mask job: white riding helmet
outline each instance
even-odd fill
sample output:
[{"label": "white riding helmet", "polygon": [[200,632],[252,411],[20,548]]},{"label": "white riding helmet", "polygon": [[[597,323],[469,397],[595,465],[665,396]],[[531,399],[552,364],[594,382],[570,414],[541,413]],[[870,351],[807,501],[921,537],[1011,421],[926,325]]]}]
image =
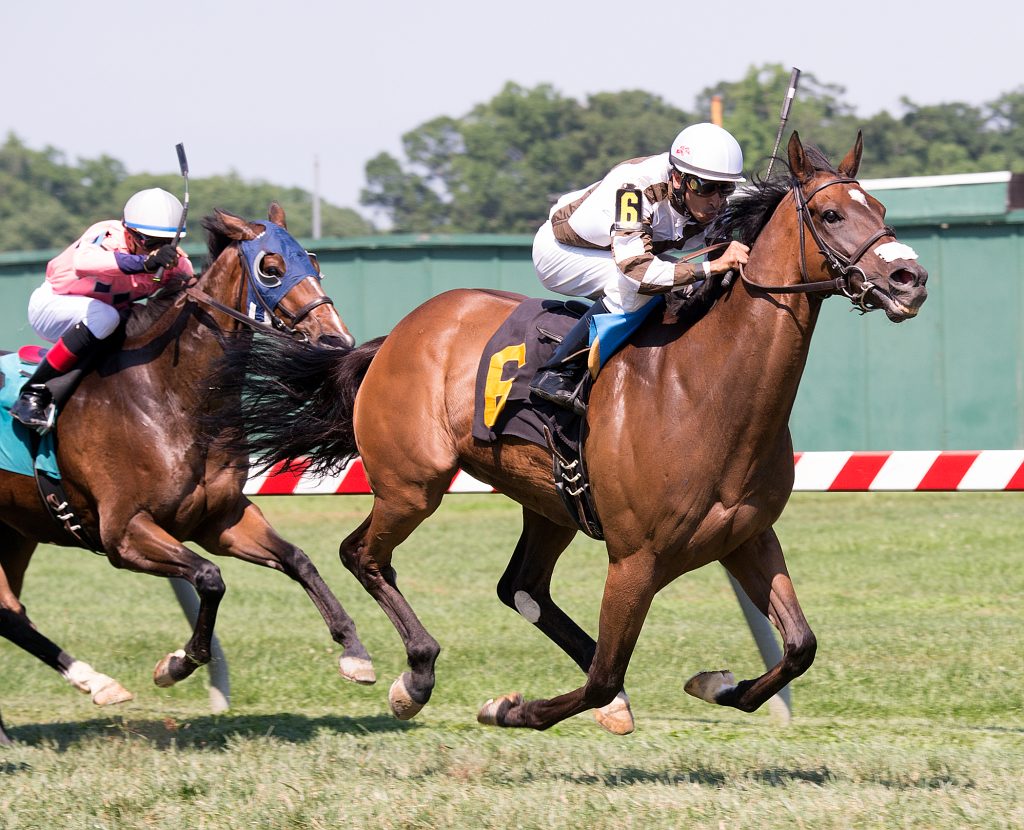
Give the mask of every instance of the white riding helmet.
[{"label": "white riding helmet", "polygon": [[[152,188],[137,192],[125,204],[123,218],[124,225],[145,236],[153,237],[173,238],[177,232],[183,209],[182,203],[172,194],[160,188]],[[186,235],[183,228],[182,237]]]},{"label": "white riding helmet", "polygon": [[678,134],[670,148],[669,155],[672,165],[681,172],[695,175],[707,180],[738,182],[746,181],[742,175],[743,161],[742,151],[737,141],[728,131],[712,123],[700,123],[688,127]]}]

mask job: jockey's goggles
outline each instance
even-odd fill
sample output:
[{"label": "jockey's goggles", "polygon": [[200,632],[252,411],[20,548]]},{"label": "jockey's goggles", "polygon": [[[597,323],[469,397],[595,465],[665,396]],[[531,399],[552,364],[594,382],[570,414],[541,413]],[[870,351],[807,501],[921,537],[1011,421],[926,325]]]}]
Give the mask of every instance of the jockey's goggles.
[{"label": "jockey's goggles", "polygon": [[735,191],[736,187],[735,183],[726,181],[706,180],[698,176],[691,174],[683,174],[684,186],[690,192],[698,196],[705,197],[713,195],[717,192],[726,197],[730,195]]},{"label": "jockey's goggles", "polygon": [[145,250],[150,252],[155,251],[164,245],[170,244],[172,240],[160,237],[153,237],[147,236],[138,232],[133,229],[128,229],[136,243]]}]

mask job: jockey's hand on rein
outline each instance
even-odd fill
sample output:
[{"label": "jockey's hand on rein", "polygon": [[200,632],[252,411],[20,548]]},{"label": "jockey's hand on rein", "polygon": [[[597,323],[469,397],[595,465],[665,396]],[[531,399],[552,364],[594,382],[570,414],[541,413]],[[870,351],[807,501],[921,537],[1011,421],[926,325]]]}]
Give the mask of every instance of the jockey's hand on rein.
[{"label": "jockey's hand on rein", "polygon": [[168,244],[161,247],[156,251],[150,254],[144,262],[144,270],[149,273],[154,273],[161,267],[168,269],[177,264],[178,258],[178,253],[174,245]]}]

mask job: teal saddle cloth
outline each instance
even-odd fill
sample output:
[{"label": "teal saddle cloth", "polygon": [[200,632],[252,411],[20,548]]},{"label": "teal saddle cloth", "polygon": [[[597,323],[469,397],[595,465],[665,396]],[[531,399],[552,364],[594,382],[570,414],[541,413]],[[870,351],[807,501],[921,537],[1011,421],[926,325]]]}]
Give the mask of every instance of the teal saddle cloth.
[{"label": "teal saddle cloth", "polygon": [[52,431],[41,437],[11,417],[9,410],[17,399],[25,382],[35,369],[35,365],[22,360],[17,352],[0,356],[0,372],[4,381],[0,393],[0,469],[28,476],[35,476],[35,470],[39,469],[54,478],[61,477],[57,466],[55,443]]}]

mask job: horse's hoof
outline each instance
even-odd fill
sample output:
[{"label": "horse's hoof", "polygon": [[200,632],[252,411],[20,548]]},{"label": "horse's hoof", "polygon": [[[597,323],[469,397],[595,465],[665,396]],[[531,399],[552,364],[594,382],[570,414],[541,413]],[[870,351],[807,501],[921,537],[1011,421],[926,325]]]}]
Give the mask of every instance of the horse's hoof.
[{"label": "horse's hoof", "polygon": [[506,726],[505,720],[508,710],[523,703],[523,697],[521,693],[511,693],[498,698],[488,700],[478,713],[477,720],[480,724],[499,726]]},{"label": "horse's hoof", "polygon": [[408,691],[405,679],[409,673],[405,672],[394,681],[390,688],[388,696],[389,704],[393,714],[400,720],[411,720],[424,706],[412,699]]},{"label": "horse's hoof", "polygon": [[622,690],[610,704],[594,710],[594,718],[601,727],[610,733],[616,735],[629,735],[636,729],[627,694]]},{"label": "horse's hoof", "polygon": [[184,660],[186,656],[184,649],[180,649],[175,652],[167,655],[159,661],[154,670],[153,677],[155,685],[162,688],[167,688],[173,686],[177,681],[171,672],[171,663],[173,659]]},{"label": "horse's hoof", "polygon": [[684,687],[684,691],[698,698],[710,703],[717,703],[717,697],[722,693],[737,686],[734,675],[726,670],[701,672],[690,678]]},{"label": "horse's hoof", "polygon": [[99,686],[93,690],[91,696],[93,703],[99,706],[106,706],[113,705],[129,701],[133,699],[133,694],[112,678],[103,676],[102,681],[95,685]]},{"label": "horse's hoof", "polygon": [[377,680],[372,661],[364,658],[342,656],[339,661],[339,674],[346,679],[362,685],[373,685]]}]

